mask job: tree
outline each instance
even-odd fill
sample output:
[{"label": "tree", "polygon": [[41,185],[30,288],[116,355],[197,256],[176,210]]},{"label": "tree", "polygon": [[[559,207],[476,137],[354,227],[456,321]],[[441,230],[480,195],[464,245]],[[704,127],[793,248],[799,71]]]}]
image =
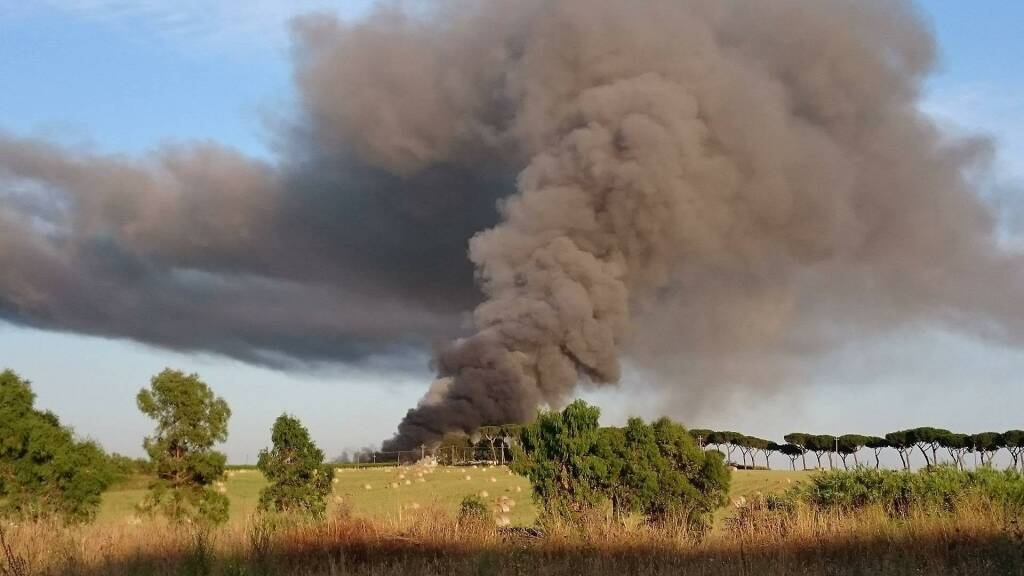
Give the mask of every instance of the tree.
[{"label": "tree", "polygon": [[77,440],[70,429],[61,425],[57,416],[50,412],[39,411],[34,407],[35,397],[29,381],[21,379],[13,370],[0,371],[0,516],[28,520],[36,520],[57,517],[69,522],[89,521],[95,517],[102,493],[112,480],[113,472],[109,459],[94,442]]},{"label": "tree", "polygon": [[487,443],[491,457],[491,461],[497,463],[498,461],[496,442],[502,437],[502,428],[499,426],[484,426],[478,429],[478,432],[481,438]]},{"label": "tree", "polygon": [[715,432],[709,429],[690,429],[688,432],[696,441],[699,447],[703,448],[709,444],[708,438]]},{"label": "tree", "polygon": [[728,431],[717,431],[710,436],[709,443],[717,445],[723,445],[726,447],[727,461],[729,464],[733,464],[733,453],[740,444],[744,435],[736,432]]},{"label": "tree", "polygon": [[[916,445],[926,459],[926,466],[931,467],[937,465],[937,452],[941,444],[942,440],[952,434],[949,430],[941,429],[930,427],[919,427],[907,431],[909,440]],[[930,459],[926,449],[930,449],[932,455]]]},{"label": "tree", "polygon": [[869,436],[865,442],[865,446],[873,450],[876,461],[875,469],[877,470],[880,466],[880,454],[883,449],[891,447],[887,439],[874,436]]},{"label": "tree", "polygon": [[781,445],[778,444],[772,441],[768,441],[765,446],[761,449],[765,457],[766,468],[770,470],[771,469],[770,462],[770,458],[771,454],[781,451]]},{"label": "tree", "polygon": [[743,461],[743,466],[747,468],[747,457],[750,456],[750,467],[754,467],[754,453],[756,452],[759,441],[757,438],[740,434],[738,434],[734,441],[741,453],[741,457]]},{"label": "tree", "polygon": [[835,450],[836,446],[836,437],[829,435],[811,435],[806,438],[806,448],[814,453],[818,462],[818,468],[822,468],[821,462],[821,458],[826,452],[829,456],[830,468],[834,468],[832,460],[832,454]]},{"label": "tree", "polygon": [[530,478],[543,519],[555,517],[574,523],[581,523],[587,512],[602,502],[609,502],[616,519],[638,514],[653,522],[682,522],[695,527],[708,527],[711,511],[725,503],[730,476],[719,452],[702,450],[683,427],[664,418],[650,425],[635,417],[623,428],[598,428],[599,410],[577,400],[561,412],[542,412],[534,422],[524,428],[512,465],[514,470]]},{"label": "tree", "polygon": [[837,440],[838,452],[843,463],[844,469],[848,469],[847,460],[848,456],[853,455],[855,463],[855,467],[860,465],[857,459],[857,454],[866,444],[868,440],[866,436],[854,434],[841,435]]},{"label": "tree", "polygon": [[1005,445],[1001,434],[994,432],[983,432],[977,434],[971,435],[970,438],[973,448],[980,453],[983,465],[991,466],[992,462],[996,453]]},{"label": "tree", "polygon": [[602,498],[601,489],[602,477],[608,474],[607,465],[595,452],[599,436],[598,429],[599,410],[578,399],[560,412],[541,412],[533,423],[524,428],[520,438],[520,452],[513,461],[513,469],[530,480],[543,517],[560,517],[574,523],[582,513],[596,505]]},{"label": "tree", "polygon": [[804,449],[797,445],[792,443],[785,443],[780,448],[781,453],[789,457],[791,464],[791,469],[795,471],[795,463],[797,459],[803,457],[805,453]]},{"label": "tree", "polygon": [[945,448],[959,469],[963,470],[964,466],[963,461],[963,457],[971,448],[970,436],[963,434],[951,433],[944,436],[940,439],[940,445]]},{"label": "tree", "polygon": [[518,444],[519,438],[523,428],[521,424],[506,424],[501,427],[501,449],[500,453],[502,466],[506,463],[506,453],[511,454],[514,446]]},{"label": "tree", "polygon": [[150,388],[141,390],[137,397],[138,407],[143,413],[156,421],[154,435],[146,438],[143,445],[152,462],[156,477],[142,506],[143,511],[161,512],[176,521],[197,520],[209,523],[221,523],[227,520],[229,503],[226,497],[214,489],[213,484],[223,477],[227,456],[212,449],[216,443],[225,441],[227,437],[227,425],[231,412],[224,400],[215,396],[208,386],[195,374],[187,375],[179,371],[166,369],[152,379]]},{"label": "tree", "polygon": [[745,436],[741,441],[746,448],[748,453],[750,453],[751,467],[756,466],[754,459],[754,455],[758,452],[763,452],[766,462],[766,467],[770,469],[770,463],[768,460],[770,447],[772,452],[777,451],[778,445],[767,440],[756,437],[749,436]]},{"label": "tree", "polygon": [[804,470],[807,469],[806,463],[807,441],[810,435],[803,433],[791,433],[784,436],[786,442],[796,446],[801,449],[801,458]]},{"label": "tree", "polygon": [[897,451],[906,470],[910,469],[911,461],[910,463],[911,452],[914,446],[914,442],[907,430],[887,433],[885,438],[889,445]]},{"label": "tree", "polygon": [[1010,430],[1002,433],[1003,443],[1010,453],[1013,460],[1013,468],[1021,467],[1024,472],[1024,462],[1022,462],[1021,456],[1024,451],[1024,430]]},{"label": "tree", "polygon": [[307,430],[298,419],[283,413],[275,422],[272,431],[272,448],[260,451],[257,467],[270,483],[260,494],[259,510],[298,513],[320,518],[325,514],[328,495],[331,491],[334,468],[324,464],[324,454],[312,441]]}]

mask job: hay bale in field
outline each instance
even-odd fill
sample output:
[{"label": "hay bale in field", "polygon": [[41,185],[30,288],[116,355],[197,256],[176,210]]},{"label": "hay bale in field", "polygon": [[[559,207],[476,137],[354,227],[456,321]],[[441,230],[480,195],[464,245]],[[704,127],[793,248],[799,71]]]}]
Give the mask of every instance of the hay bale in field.
[{"label": "hay bale in field", "polygon": [[487,498],[489,495],[487,491],[481,491],[478,495],[482,498]]},{"label": "hay bale in field", "polygon": [[372,488],[371,484],[368,483],[364,485],[365,490],[371,490]]}]

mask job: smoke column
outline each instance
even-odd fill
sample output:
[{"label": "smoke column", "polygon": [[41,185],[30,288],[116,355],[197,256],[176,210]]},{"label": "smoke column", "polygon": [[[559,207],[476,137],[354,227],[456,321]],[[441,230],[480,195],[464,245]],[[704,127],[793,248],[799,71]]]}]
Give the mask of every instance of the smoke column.
[{"label": "smoke column", "polygon": [[616,383],[626,358],[666,394],[682,399],[672,413],[691,415],[729,394],[768,395],[785,385],[800,385],[803,366],[849,343],[896,331],[938,327],[1016,347],[1024,343],[1023,256],[999,245],[996,214],[971,185],[986,173],[992,145],[983,138],[952,138],[919,111],[921,83],[935,64],[932,37],[911,3],[894,0],[440,0],[410,4],[384,3],[356,23],[317,13],[293,22],[296,109],[282,114],[273,161],[256,160],[213,142],[165,144],[143,157],[108,155],[0,132],[0,319],[28,326],[134,340],[176,349],[206,351],[287,369],[355,362],[389,369],[420,361],[433,346],[437,380],[401,424],[389,447],[420,446],[453,431],[528,420],[540,406],[561,406],[582,385]]},{"label": "smoke column", "polygon": [[[994,241],[992,217],[967,186],[965,173],[985,160],[985,142],[946,141],[916,108],[920,84],[934,57],[930,37],[909,5],[890,2],[560,0],[535,4],[506,39],[504,83],[481,89],[502,94],[514,116],[509,133],[527,161],[514,194],[501,205],[501,223],[471,239],[469,251],[486,299],[473,313],[477,333],[438,352],[438,378],[427,397],[405,417],[390,447],[433,442],[446,432],[529,419],[539,405],[561,406],[580,382],[615,383],[624,351],[636,345],[642,358],[655,334],[681,361],[679,375],[708,377],[724,385],[758,363],[770,383],[771,357],[822,352],[836,339],[916,321],[946,322],[1019,343],[1022,324],[1016,295],[1022,280],[1019,257],[1001,253]],[[478,16],[481,28],[491,20],[486,5]],[[464,35],[443,25],[436,35]]]}]

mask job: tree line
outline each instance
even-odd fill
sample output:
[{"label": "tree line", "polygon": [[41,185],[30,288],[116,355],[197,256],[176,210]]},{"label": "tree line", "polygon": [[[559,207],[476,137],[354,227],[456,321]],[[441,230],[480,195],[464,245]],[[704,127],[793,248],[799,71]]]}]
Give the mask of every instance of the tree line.
[{"label": "tree line", "polygon": [[[909,470],[916,450],[924,458],[925,466],[930,468],[939,464],[941,451],[947,454],[951,463],[962,470],[967,466],[966,457],[975,454],[981,465],[991,466],[997,452],[1005,449],[1012,458],[1012,468],[1024,470],[1024,431],[984,432],[973,434],[956,433],[945,429],[930,427],[919,427],[889,433],[882,436],[847,434],[839,436],[796,432],[785,435],[783,444],[731,431],[715,431],[707,429],[690,429],[690,433],[702,448],[712,447],[724,452],[729,463],[745,467],[758,467],[755,457],[763,457],[764,466],[770,469],[770,456],[779,453],[789,458],[792,470],[799,460],[807,470],[808,453],[814,456],[817,468],[824,468],[824,458],[830,469],[835,467],[835,456],[847,470],[851,461],[856,468],[861,465],[858,455],[867,450],[872,451],[876,470],[881,465],[880,454],[889,448],[899,455],[903,468]],[[737,452],[743,463],[736,463],[734,457]]]}]

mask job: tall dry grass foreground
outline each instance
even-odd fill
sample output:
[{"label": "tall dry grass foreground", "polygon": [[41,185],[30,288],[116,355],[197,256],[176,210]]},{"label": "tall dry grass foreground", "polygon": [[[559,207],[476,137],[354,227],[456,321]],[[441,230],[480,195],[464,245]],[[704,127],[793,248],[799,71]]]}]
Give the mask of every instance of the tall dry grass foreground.
[{"label": "tall dry grass foreground", "polygon": [[40,524],[5,527],[5,539],[10,546],[0,571],[4,576],[67,575],[311,575],[524,574],[590,576],[633,574],[756,575],[793,574],[916,574],[1006,575],[1024,574],[1024,530],[1020,520],[993,506],[967,504],[946,515],[912,514],[896,519],[879,507],[847,513],[825,513],[808,508],[789,509],[783,514],[755,501],[725,527],[702,539],[677,530],[622,526],[596,521],[584,532],[559,529],[545,533],[523,529],[497,529],[482,525],[465,525],[437,510],[419,510],[390,522],[370,521],[342,513],[316,525],[253,519],[247,525],[206,532],[174,527],[155,519],[136,525],[68,527]]}]

